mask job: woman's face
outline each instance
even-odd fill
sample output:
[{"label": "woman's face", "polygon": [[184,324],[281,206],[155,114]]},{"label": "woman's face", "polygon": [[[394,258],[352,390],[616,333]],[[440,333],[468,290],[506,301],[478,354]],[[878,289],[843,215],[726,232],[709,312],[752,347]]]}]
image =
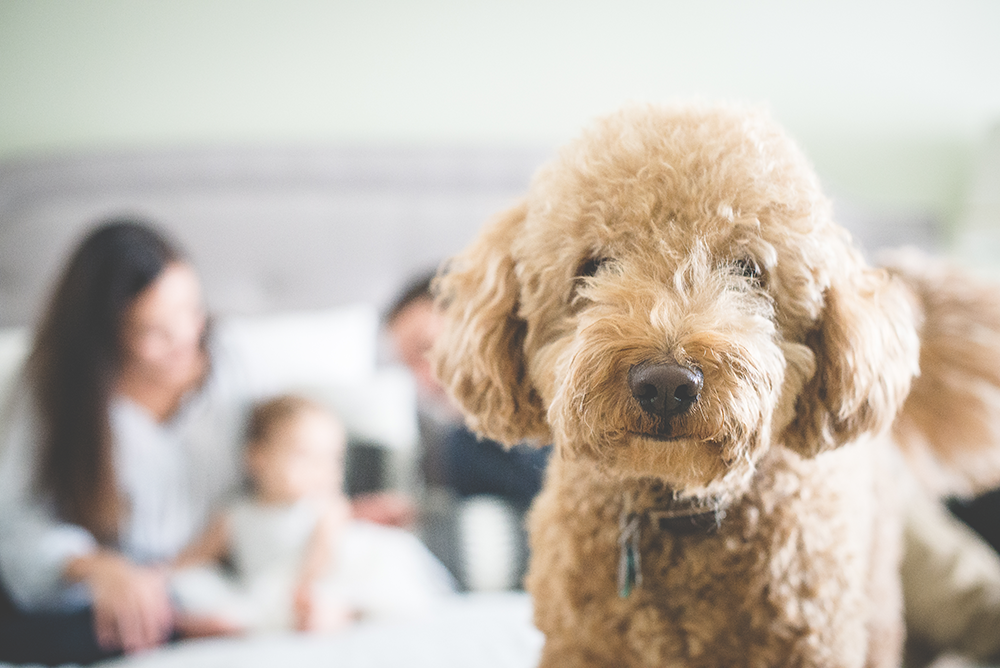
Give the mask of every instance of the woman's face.
[{"label": "woman's face", "polygon": [[202,338],[206,324],[206,314],[197,275],[189,265],[179,262],[174,262],[166,266],[158,278],[138,295],[126,314],[122,335],[125,364],[150,379],[166,383],[188,379],[194,365],[200,361]]}]

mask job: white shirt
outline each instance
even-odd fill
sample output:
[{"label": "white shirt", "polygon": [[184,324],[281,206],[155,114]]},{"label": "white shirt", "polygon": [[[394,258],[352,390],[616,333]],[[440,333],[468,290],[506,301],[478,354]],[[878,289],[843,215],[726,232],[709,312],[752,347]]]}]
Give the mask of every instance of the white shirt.
[{"label": "white shirt", "polygon": [[[240,454],[244,421],[250,398],[241,364],[229,354],[217,335],[211,346],[211,369],[202,388],[186,396],[176,414],[161,424],[143,408],[123,397],[114,397],[109,410],[117,478],[126,502],[127,513],[120,528],[118,550],[137,563],[153,563],[171,559],[202,529],[212,510],[235,493],[242,477]],[[69,560],[97,550],[97,540],[84,528],[59,520],[50,499],[38,497],[33,487],[39,456],[38,418],[23,382],[14,393],[10,423],[0,442],[0,577],[16,604],[25,611],[70,610],[89,604],[88,591],[81,585],[70,586],[61,577]]]},{"label": "white shirt", "polygon": [[[231,505],[226,514],[229,527],[229,554],[235,568],[235,579],[215,567],[197,567],[176,572],[171,583],[174,596],[181,609],[196,615],[220,616],[249,631],[290,630],[294,628],[293,597],[305,554],[322,515],[321,506],[307,499],[285,505],[267,504],[247,499]],[[446,569],[415,536],[401,529],[352,520],[346,523],[336,535],[330,572],[315,586],[317,595],[354,610],[369,618],[412,618],[421,615],[437,600],[454,591],[454,582]]]}]

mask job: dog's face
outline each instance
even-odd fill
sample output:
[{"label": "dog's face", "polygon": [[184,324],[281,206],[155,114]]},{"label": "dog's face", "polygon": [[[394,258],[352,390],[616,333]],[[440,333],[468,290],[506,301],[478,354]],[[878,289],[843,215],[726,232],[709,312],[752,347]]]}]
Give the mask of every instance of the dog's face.
[{"label": "dog's face", "polygon": [[448,327],[437,351],[439,375],[478,431],[504,442],[555,440],[562,457],[587,457],[624,476],[657,476],[680,490],[693,493],[746,478],[761,453],[776,441],[810,455],[886,425],[896,412],[916,371],[917,345],[914,321],[905,293],[882,274],[866,268],[844,232],[830,221],[829,207],[805,161],[787,138],[764,118],[739,111],[643,107],[605,119],[538,174],[525,201],[496,220],[470,249],[454,260],[439,284]]}]

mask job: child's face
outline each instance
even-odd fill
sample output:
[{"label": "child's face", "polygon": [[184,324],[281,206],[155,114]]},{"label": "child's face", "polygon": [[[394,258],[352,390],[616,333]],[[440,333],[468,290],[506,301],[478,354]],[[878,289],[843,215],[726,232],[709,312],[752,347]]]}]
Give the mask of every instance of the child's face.
[{"label": "child's face", "polygon": [[248,456],[248,464],[255,483],[258,497],[267,503],[291,503],[307,497],[320,497],[341,492],[345,435],[342,426],[330,416],[318,410],[306,409],[274,425],[263,442],[252,444]]}]

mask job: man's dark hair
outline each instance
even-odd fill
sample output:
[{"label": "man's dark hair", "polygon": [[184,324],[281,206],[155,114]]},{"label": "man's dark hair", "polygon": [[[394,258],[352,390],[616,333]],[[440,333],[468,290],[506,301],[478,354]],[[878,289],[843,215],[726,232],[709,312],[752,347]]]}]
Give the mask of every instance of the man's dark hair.
[{"label": "man's dark hair", "polygon": [[432,284],[437,272],[433,270],[419,275],[411,279],[396,298],[384,316],[383,321],[386,326],[391,326],[401,313],[412,304],[423,299],[433,300],[434,296],[432,288]]}]

